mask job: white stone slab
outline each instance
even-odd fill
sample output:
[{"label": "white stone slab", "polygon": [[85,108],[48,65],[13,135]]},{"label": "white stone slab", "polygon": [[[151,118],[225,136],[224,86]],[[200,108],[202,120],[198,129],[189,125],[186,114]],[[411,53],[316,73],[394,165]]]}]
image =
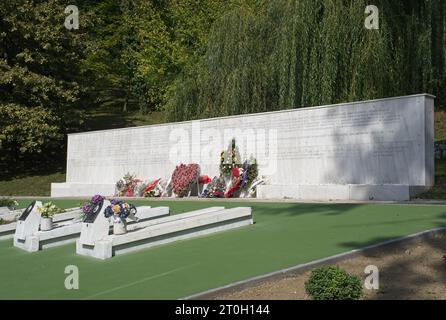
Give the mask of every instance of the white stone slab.
[{"label": "white stone slab", "polygon": [[7,207],[0,207],[0,217],[1,219],[3,215],[6,215],[11,213],[11,210]]},{"label": "white stone slab", "polygon": [[17,209],[16,210],[10,211],[9,212],[4,214],[0,216],[1,219],[5,221],[14,221],[18,219],[18,218],[21,214],[23,210]]},{"label": "white stone slab", "polygon": [[11,223],[0,225],[0,241],[2,240],[11,239],[15,236],[14,235],[16,228],[16,222],[13,222]]},{"label": "white stone slab", "polygon": [[[197,121],[73,134],[68,135],[67,184],[53,184],[51,196],[84,196],[96,193],[113,194],[115,182],[129,171],[143,178],[169,177],[178,163],[200,163],[202,173],[213,176],[218,174],[220,153],[234,136],[244,159],[252,155],[258,160],[259,174],[268,177],[271,185],[404,185],[428,187],[434,184],[433,96],[421,94],[408,96],[334,105],[211,119]],[[124,147],[129,152],[121,152]]]},{"label": "white stone slab", "polygon": [[153,223],[149,223],[143,228],[136,228],[123,235],[110,235],[101,239],[93,245],[85,245],[79,239],[76,243],[76,251],[78,254],[91,256],[100,259],[106,259],[110,258],[114,255],[135,251],[163,244],[209,234],[252,224],[253,222],[251,208],[247,207],[241,207],[232,209],[210,208],[210,211],[201,210],[161,219]]},{"label": "white stone slab", "polygon": [[[24,242],[15,243],[14,245],[29,252],[33,252],[48,248],[62,245],[75,242],[79,238],[82,228],[83,223],[71,220],[69,221],[65,221],[55,224],[53,229],[48,231],[39,231],[30,236],[28,236]],[[129,221],[129,226],[136,226],[141,222],[145,222],[150,219],[155,219],[161,217],[169,216],[169,207],[162,207],[152,208],[149,206],[137,207],[137,221]],[[107,233],[110,228],[110,220],[107,229]],[[106,225],[101,223],[100,225],[105,229]],[[101,234],[105,234],[106,230]],[[103,210],[100,214],[103,214]]]},{"label": "white stone slab", "polygon": [[[57,222],[69,220],[79,217],[81,213],[81,209],[77,208],[66,209],[66,212],[57,214],[53,217],[53,222]],[[13,238],[17,226],[17,222],[12,222],[4,225],[0,225],[0,241]],[[20,210],[16,212],[5,217],[5,220],[12,221],[20,216],[21,212]]]},{"label": "white stone slab", "polygon": [[212,207],[188,212],[174,215],[153,220],[146,221],[136,224],[129,225],[127,229],[130,232],[147,227],[155,225],[169,222],[174,221],[178,221],[189,218],[197,216],[211,213],[224,210],[224,207]]}]

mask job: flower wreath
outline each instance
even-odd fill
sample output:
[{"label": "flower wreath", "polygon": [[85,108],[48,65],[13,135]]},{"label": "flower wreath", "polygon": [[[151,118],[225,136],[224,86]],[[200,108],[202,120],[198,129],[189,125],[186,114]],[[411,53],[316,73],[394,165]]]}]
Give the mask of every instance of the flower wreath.
[{"label": "flower wreath", "polygon": [[222,178],[220,177],[214,177],[211,182],[207,185],[206,189],[203,192],[201,196],[207,198],[220,198],[224,197],[226,187],[224,182]]}]

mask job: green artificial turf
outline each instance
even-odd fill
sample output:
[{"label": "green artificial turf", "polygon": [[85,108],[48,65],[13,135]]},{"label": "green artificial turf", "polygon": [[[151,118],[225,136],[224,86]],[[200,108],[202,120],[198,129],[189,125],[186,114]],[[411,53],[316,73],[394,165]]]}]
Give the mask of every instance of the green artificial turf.
[{"label": "green artificial turf", "polygon": [[[235,206],[252,206],[256,225],[204,237],[187,240],[122,255],[103,261],[76,255],[74,243],[34,253],[28,253],[13,247],[11,240],[0,242],[0,299],[166,299],[179,298],[234,282],[365,246],[401,236],[446,225],[446,206],[313,204],[209,202],[171,201],[167,202],[133,201],[139,205],[143,203],[155,206],[170,206],[172,212],[177,213],[214,205]],[[80,290],[66,290],[64,286],[65,277],[64,270],[67,265],[77,265],[80,273]],[[59,206],[69,207],[80,201],[56,201]]]}]

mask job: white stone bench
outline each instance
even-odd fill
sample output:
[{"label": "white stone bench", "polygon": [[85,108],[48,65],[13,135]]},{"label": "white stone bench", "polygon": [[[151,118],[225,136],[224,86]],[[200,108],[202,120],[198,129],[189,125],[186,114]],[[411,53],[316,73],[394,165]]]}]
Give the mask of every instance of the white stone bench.
[{"label": "white stone bench", "polygon": [[97,240],[93,243],[88,243],[82,240],[82,236],[76,243],[76,250],[77,254],[91,256],[100,259],[108,259],[115,255],[126,253],[176,241],[211,234],[217,232],[253,224],[253,219],[250,207],[241,207],[230,209],[225,209],[222,207],[214,207],[185,213],[142,223],[128,227],[128,233],[123,235],[108,235]]},{"label": "white stone bench", "polygon": [[[54,215],[53,220],[54,222],[58,222],[70,220],[80,216],[81,212],[81,209],[77,208],[66,209],[66,212]],[[15,231],[17,227],[17,222],[15,221],[0,226],[0,241],[13,238]],[[20,215],[24,210],[17,211],[17,209],[14,213],[0,217],[7,221],[11,221],[16,219],[18,215]]]},{"label": "white stone bench", "polygon": [[2,218],[2,217],[11,213],[12,213],[12,209],[11,211],[8,207],[0,207],[0,218]]},{"label": "white stone bench", "polygon": [[[53,247],[75,242],[81,233],[83,222],[81,221],[76,222],[72,220],[68,221],[64,221],[54,224],[53,229],[48,231],[38,231],[22,240],[14,238],[14,246],[30,252],[34,252],[51,247]],[[149,206],[144,206],[140,207],[137,207],[137,221],[129,221],[129,226],[152,219],[168,216],[169,214],[169,207],[160,207],[152,208]],[[110,230],[110,221],[104,217],[108,223],[107,232]],[[104,216],[104,210],[101,210],[100,215]],[[102,207],[105,209],[106,205]]]}]

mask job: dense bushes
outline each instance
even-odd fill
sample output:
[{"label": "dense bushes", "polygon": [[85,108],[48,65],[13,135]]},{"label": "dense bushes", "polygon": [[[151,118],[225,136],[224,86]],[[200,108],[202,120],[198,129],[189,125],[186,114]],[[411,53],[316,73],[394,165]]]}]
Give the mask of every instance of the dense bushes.
[{"label": "dense bushes", "polygon": [[364,27],[366,1],[322,0],[279,0],[275,1],[261,1],[235,9],[225,15],[214,24],[209,37],[208,50],[202,59],[179,79],[169,98],[167,109],[172,120],[181,120],[284,109],[425,92],[437,94],[439,103],[445,104],[446,66],[445,33],[446,5],[442,0],[407,1],[403,2],[378,0],[373,3],[380,9],[380,30],[369,30]]},{"label": "dense bushes", "polygon": [[54,153],[64,154],[64,134],[72,130],[77,130],[81,122],[77,108],[84,91],[88,88],[80,83],[79,62],[83,57],[85,37],[82,33],[69,31],[63,26],[65,2],[60,0],[0,1],[0,83],[0,179],[9,176],[8,171],[23,172],[24,167],[41,167],[45,159],[55,162]]},{"label": "dense bushes", "polygon": [[327,267],[320,267],[313,270],[309,278],[305,284],[305,288],[308,295],[315,300],[355,300],[360,298],[362,294],[362,286],[361,281],[358,277],[350,275],[340,268],[333,266]]},{"label": "dense bushes", "polygon": [[[65,149],[61,149],[64,139],[60,126],[60,118],[50,111],[41,107],[27,108],[13,104],[0,104],[0,178],[4,178],[8,176],[10,172],[25,169],[22,167],[26,164],[31,167],[34,167],[45,162],[51,162],[62,157]],[[27,172],[32,170],[27,168]]]},{"label": "dense bushes", "polygon": [[[144,113],[155,110],[164,110],[170,120],[181,120],[249,113],[424,92],[437,94],[437,104],[446,105],[446,85],[446,3],[442,0],[399,1],[377,0],[373,2],[380,10],[380,29],[371,31],[364,28],[365,8],[369,3],[364,0],[178,0],[160,1],[132,0],[95,0],[79,3],[81,29],[68,31],[63,25],[66,2],[61,0],[17,0],[0,2],[0,103],[3,115],[7,114],[2,126],[0,154],[8,154],[11,166],[23,159],[40,158],[44,145],[46,151],[55,143],[60,153],[65,146],[59,135],[82,130],[82,111],[96,115],[95,111],[114,113],[138,109]],[[11,107],[35,118],[34,112],[43,116],[37,128],[18,128],[24,121],[11,125]]]}]

